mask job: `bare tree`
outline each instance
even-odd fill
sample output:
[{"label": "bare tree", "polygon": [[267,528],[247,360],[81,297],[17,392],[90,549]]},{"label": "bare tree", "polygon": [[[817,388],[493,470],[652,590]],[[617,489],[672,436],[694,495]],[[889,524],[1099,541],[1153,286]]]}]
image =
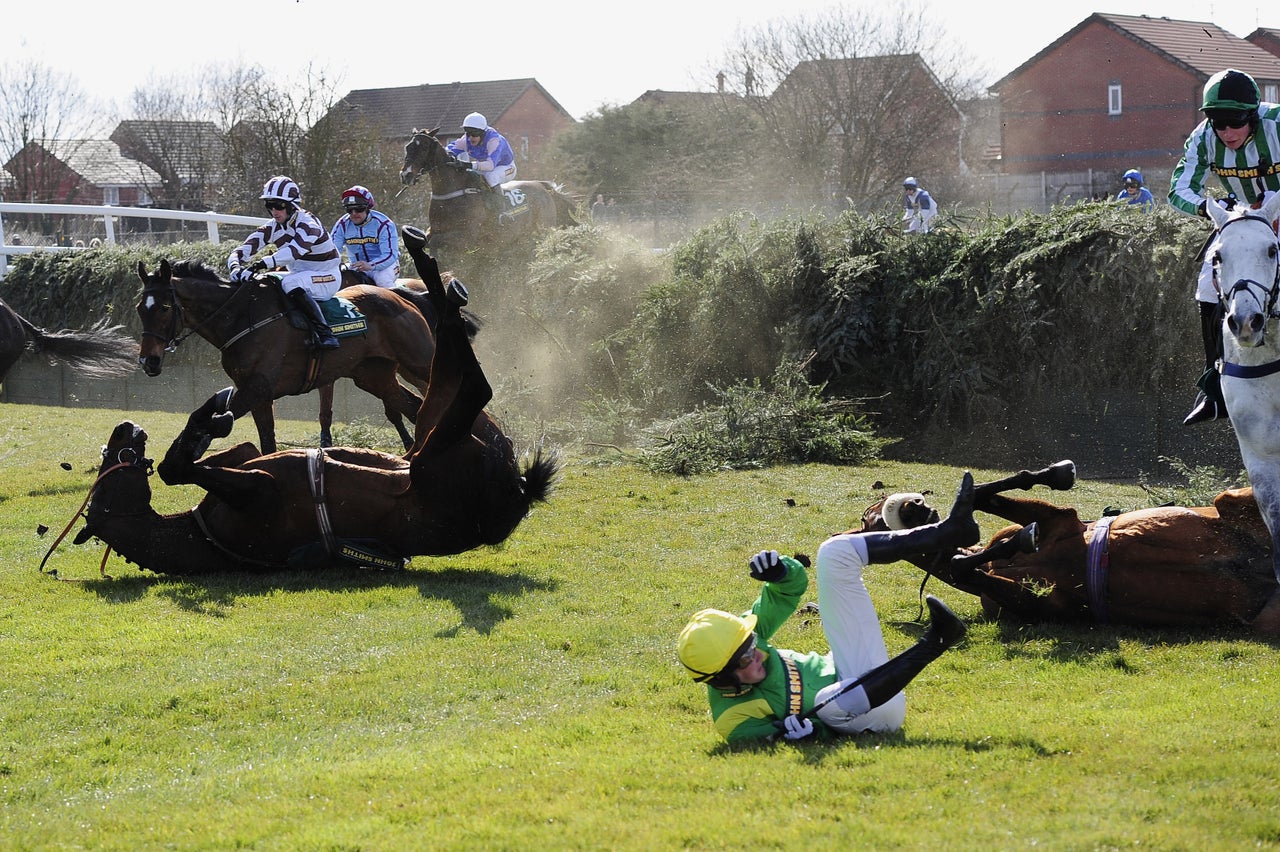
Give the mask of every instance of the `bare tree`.
[{"label": "bare tree", "polygon": [[[726,86],[741,93],[788,155],[777,167],[818,196],[846,196],[859,205],[883,198],[885,185],[894,186],[908,172],[953,174],[957,170],[961,117],[955,99],[974,90],[976,84],[923,7],[884,7],[893,11],[837,8],[820,14],[770,22],[743,37],[725,56]],[[924,57],[932,56],[941,64],[932,67]]]},{"label": "bare tree", "polygon": [[321,121],[339,99],[336,80],[310,65],[295,79],[276,84],[260,67],[237,67],[213,76],[209,87],[212,110],[224,132],[225,183],[222,188],[222,205],[229,210],[259,212],[258,192],[266,179],[277,174],[289,174],[301,185],[308,208],[316,210],[318,200],[332,197],[335,210],[341,190],[352,182],[348,177],[360,161],[359,139],[348,138],[334,123]]},{"label": "bare tree", "polygon": [[223,134],[213,121],[201,75],[193,77],[150,78],[144,87],[135,90],[132,95],[133,118],[118,123],[110,138],[120,146],[122,155],[146,164],[158,177],[140,169],[140,180],[157,206],[170,209],[206,210],[211,207],[212,189],[223,183]]},{"label": "bare tree", "polygon": [[106,117],[85,95],[75,79],[38,62],[27,60],[0,66],[0,150],[5,168],[12,177],[12,187],[4,193],[12,200],[61,203],[79,200],[84,187],[69,177],[65,164],[87,140],[101,137]]}]

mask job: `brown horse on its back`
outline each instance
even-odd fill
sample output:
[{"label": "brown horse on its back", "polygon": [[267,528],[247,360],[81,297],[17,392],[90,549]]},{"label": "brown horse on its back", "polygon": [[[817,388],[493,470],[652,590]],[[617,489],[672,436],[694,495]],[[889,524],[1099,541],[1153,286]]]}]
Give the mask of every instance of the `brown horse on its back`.
[{"label": "brown horse on its back", "polygon": [[[256,423],[263,452],[275,452],[276,446],[272,401],[282,396],[302,394],[342,377],[351,377],[358,387],[382,400],[388,420],[415,419],[422,398],[396,381],[397,370],[420,391],[425,390],[436,345],[431,325],[435,318],[426,295],[359,284],[341,291],[369,321],[365,334],[343,339],[339,349],[313,355],[306,345],[310,332],[293,327],[287,318],[287,309],[279,285],[269,278],[238,284],[225,280],[207,266],[182,261],[171,267],[166,259],[152,273],[139,261],[138,274],[144,287],[136,309],[144,327],[138,360],[149,377],[161,374],[164,354],[195,332],[221,351],[222,366],[235,384],[223,410],[237,418],[250,411]],[[407,446],[412,444],[409,434],[400,427]]]},{"label": "brown horse on its back", "polygon": [[102,322],[87,331],[65,330],[50,332],[35,326],[0,299],[0,382],[26,350],[43,353],[65,362],[80,374],[93,378],[109,378],[127,375],[136,368],[131,352],[133,341],[117,326],[108,327]]},{"label": "brown horse on its back", "polygon": [[216,397],[194,413],[157,468],[166,484],[195,484],[208,492],[194,510],[163,517],[152,509],[145,431],[131,422],[120,423],[109,438],[77,544],[95,535],[143,569],[165,573],[193,573],[250,568],[321,567],[334,562],[396,566],[411,556],[453,554],[506,540],[536,502],[547,498],[559,465],[539,452],[522,467],[508,438],[485,409],[493,393],[472,349],[460,308],[466,299],[465,289],[451,282],[447,291],[433,260],[423,250],[425,235],[406,228],[406,243],[428,289],[439,320],[437,346],[426,396],[416,421],[418,440],[406,459],[363,449],[291,450],[261,456],[250,443],[200,459],[210,441]]},{"label": "brown horse on its back", "polygon": [[[1044,485],[1060,491],[1074,484],[1074,466],[1067,461],[1037,472],[1027,471],[976,487],[974,507],[1013,523],[993,536],[987,548],[974,548],[962,555],[924,554],[910,561],[958,590],[978,596],[988,616],[1009,616],[1026,621],[1087,621],[1142,626],[1191,627],[1246,625],[1262,636],[1280,639],[1280,590],[1272,571],[1270,538],[1250,488],[1224,491],[1207,507],[1153,507],[1088,521],[1081,520],[1076,510],[1036,499],[1009,497],[1002,491]],[[937,516],[920,495],[900,495],[910,497],[898,510],[904,526],[915,527]],[[862,530],[887,529],[881,501],[864,512]],[[1019,547],[1018,536],[1034,524],[1038,550]]]},{"label": "brown horse on its back", "polygon": [[402,185],[412,185],[425,173],[431,183],[430,222],[429,239],[431,247],[451,263],[460,252],[486,244],[512,244],[527,240],[545,230],[574,225],[581,200],[553,182],[542,180],[517,180],[501,184],[501,196],[504,209],[502,225],[485,199],[494,192],[480,175],[448,151],[437,136],[439,127],[429,131],[416,129],[405,146],[405,158],[401,173]]}]

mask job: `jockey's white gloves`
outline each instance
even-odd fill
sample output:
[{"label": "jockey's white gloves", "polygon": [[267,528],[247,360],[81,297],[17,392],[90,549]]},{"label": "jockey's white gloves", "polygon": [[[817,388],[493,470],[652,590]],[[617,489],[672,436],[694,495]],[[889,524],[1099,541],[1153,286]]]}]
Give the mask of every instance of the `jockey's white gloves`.
[{"label": "jockey's white gloves", "polygon": [[763,582],[777,582],[786,576],[787,566],[782,562],[779,552],[774,550],[761,551],[751,558],[749,562],[752,579]]},{"label": "jockey's white gloves", "polygon": [[249,267],[238,266],[231,271],[230,276],[231,280],[235,282],[244,282],[250,280],[253,274]]},{"label": "jockey's white gloves", "polygon": [[793,714],[784,718],[783,723],[785,729],[784,738],[789,741],[795,741],[813,734],[815,729],[812,720],[807,718],[802,718],[798,715]]}]

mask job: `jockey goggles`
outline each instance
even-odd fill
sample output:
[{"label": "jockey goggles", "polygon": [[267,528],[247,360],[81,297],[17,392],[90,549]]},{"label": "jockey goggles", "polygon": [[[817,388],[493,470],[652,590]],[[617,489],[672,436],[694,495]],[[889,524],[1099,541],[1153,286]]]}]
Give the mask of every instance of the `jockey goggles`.
[{"label": "jockey goggles", "polygon": [[264,203],[265,208],[268,210],[288,210],[288,203],[283,201],[269,200]]},{"label": "jockey goggles", "polygon": [[753,631],[722,672],[723,673],[735,672],[746,668],[754,662],[756,657],[757,643],[756,635]]},{"label": "jockey goggles", "polygon": [[366,212],[370,209],[368,206],[362,203],[348,203],[343,205],[347,212]]},{"label": "jockey goggles", "polygon": [[1253,115],[1253,111],[1248,110],[1237,112],[1216,112],[1208,116],[1213,130],[1218,131],[1241,128],[1249,124]]}]

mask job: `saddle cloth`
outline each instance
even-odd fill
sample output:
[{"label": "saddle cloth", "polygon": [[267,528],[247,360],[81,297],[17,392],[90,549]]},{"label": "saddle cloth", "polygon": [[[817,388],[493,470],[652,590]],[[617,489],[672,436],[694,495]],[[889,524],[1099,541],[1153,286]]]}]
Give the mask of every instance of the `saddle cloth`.
[{"label": "saddle cloth", "polygon": [[[334,335],[340,338],[349,337],[366,333],[369,321],[355,306],[352,302],[344,297],[336,297],[319,302],[323,314]],[[296,328],[306,331],[310,330],[310,326],[306,319],[297,310],[289,309],[287,315],[291,324]]]},{"label": "saddle cloth", "polygon": [[357,309],[353,303],[344,297],[335,297],[320,303],[323,314],[334,335],[339,338],[362,334],[367,331],[368,321]]}]

